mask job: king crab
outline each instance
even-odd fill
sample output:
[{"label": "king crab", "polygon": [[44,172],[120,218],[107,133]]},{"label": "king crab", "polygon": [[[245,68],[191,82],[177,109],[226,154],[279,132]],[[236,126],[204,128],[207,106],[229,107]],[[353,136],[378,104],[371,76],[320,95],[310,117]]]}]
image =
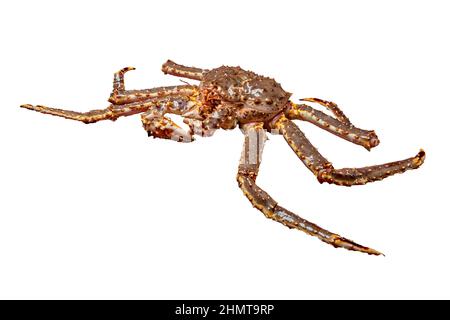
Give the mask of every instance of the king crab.
[{"label": "king crab", "polygon": [[[124,68],[114,74],[113,90],[109,99],[110,105],[106,109],[78,112],[27,104],[21,107],[44,113],[89,123],[105,120],[115,120],[120,117],[141,113],[142,124],[150,137],[169,139],[185,143],[193,141],[194,135],[210,136],[218,129],[232,129],[239,126],[244,134],[245,139],[237,176],[239,186],[251,203],[267,217],[281,223],[285,226],[303,231],[333,246],[380,256],[381,253],[326,230],[304,219],[282,207],[267,193],[256,184],[257,177],[267,132],[274,134],[281,134],[299,158],[321,183],[325,182],[344,186],[361,185],[422,166],[426,153],[422,150],[415,156],[404,160],[360,168],[335,169],[331,163],[318,152],[292,120],[306,121],[368,150],[378,145],[379,141],[374,131],[365,130],[355,127],[335,103],[315,98],[308,98],[300,100],[321,105],[328,109],[335,117],[330,116],[305,104],[296,104],[289,100],[291,94],[284,91],[276,81],[236,67],[223,66],[215,69],[209,70],[179,65],[169,60],[161,66],[164,73],[200,81],[199,85],[183,85],[140,90],[125,90],[124,74],[134,68]],[[182,116],[190,129],[184,130],[169,118],[164,115],[170,113]]]}]

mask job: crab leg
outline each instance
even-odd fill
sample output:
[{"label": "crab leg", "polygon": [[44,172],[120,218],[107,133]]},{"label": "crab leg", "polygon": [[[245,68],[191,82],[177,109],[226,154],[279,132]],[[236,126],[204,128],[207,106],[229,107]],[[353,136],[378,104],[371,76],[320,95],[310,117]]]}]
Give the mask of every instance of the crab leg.
[{"label": "crab leg", "polygon": [[[125,90],[124,78],[124,74],[131,70],[135,70],[135,67],[127,67],[117,71],[114,75],[113,90],[108,101],[112,103],[108,108],[97,110],[93,110],[86,112],[80,112],[55,108],[48,107],[40,105],[33,105],[27,104],[21,105],[21,107],[43,113],[62,117],[87,123],[91,123],[103,120],[115,120],[121,116],[127,116],[146,111],[156,103],[165,97],[175,96],[175,100],[181,96],[195,98],[198,94],[198,90],[196,86],[187,85],[163,87],[139,90]],[[180,114],[185,111],[183,109]]]},{"label": "crab leg", "polygon": [[416,156],[404,160],[360,168],[354,168],[334,169],[331,163],[326,160],[309,141],[298,127],[290,120],[283,115],[271,126],[283,135],[285,139],[300,159],[316,176],[320,183],[325,182],[346,186],[357,185],[362,185],[371,182],[384,179],[389,176],[409,170],[418,168],[425,161],[425,153],[422,149]]},{"label": "crab leg", "polygon": [[117,94],[113,92],[110,97],[108,101],[114,104],[119,105],[128,103],[139,102],[151,99],[160,98],[168,96],[179,95],[193,96],[197,94],[198,90],[195,86],[185,85],[181,85],[179,86],[175,86],[159,87],[150,89],[134,90],[127,90]]},{"label": "crab leg", "polygon": [[113,116],[113,112],[107,108],[99,110],[93,110],[86,112],[79,112],[61,109],[56,108],[52,108],[40,105],[35,105],[25,104],[20,107],[46,114],[62,117],[73,120],[81,121],[85,123],[93,123],[102,120],[116,120]]},{"label": "crab leg", "polygon": [[339,121],[349,126],[351,125],[351,123],[349,119],[337,105],[337,104],[331,101],[328,101],[317,98],[302,98],[304,99],[300,99],[300,101],[305,101],[310,102],[317,103],[323,106],[334,114]]},{"label": "crab leg", "polygon": [[166,74],[197,80],[202,80],[203,76],[204,73],[209,70],[192,67],[188,67],[181,65],[177,64],[174,62],[170,60],[169,60],[162,65],[162,71]]},{"label": "crab leg", "polygon": [[360,129],[354,126],[348,121],[344,121],[342,117],[337,119],[330,116],[305,104],[297,104],[291,103],[287,110],[287,117],[290,119],[295,119],[307,121],[325,130],[351,142],[362,146],[369,150],[379,144],[378,138],[374,131]]},{"label": "crab leg", "polygon": [[243,130],[245,134],[245,141],[238,171],[237,180],[240,187],[253,206],[262,212],[266,217],[276,221],[290,228],[294,228],[316,237],[323,241],[336,247],[340,247],[369,254],[380,255],[381,253],[372,249],[358,244],[339,235],[326,230],[302,218],[282,207],[267,193],[258,186],[255,182],[259,169],[264,142],[267,138],[262,123],[256,124],[248,124],[243,126]]},{"label": "crab leg", "polygon": [[157,100],[155,99],[139,103],[133,103],[121,105],[111,105],[105,109],[93,110],[85,112],[80,112],[48,107],[40,105],[35,105],[25,104],[20,107],[36,111],[42,113],[62,117],[68,119],[80,121],[86,123],[93,123],[102,120],[110,120],[114,121],[121,116],[127,116],[146,111],[149,108],[154,105]]},{"label": "crab leg", "polygon": [[21,105],[21,107],[47,114],[58,116],[73,120],[81,121],[85,123],[93,123],[102,120],[111,120],[113,121],[122,116],[128,116],[147,111],[151,108],[157,106],[164,106],[166,112],[169,112],[177,114],[182,114],[195,104],[195,99],[189,96],[183,96],[175,96],[159,97],[131,103],[118,105],[112,104],[107,108],[99,110],[93,110],[86,112],[78,112],[74,111],[48,107],[40,105],[31,105],[29,104]]},{"label": "crab leg", "polygon": [[198,91],[196,86],[186,85],[173,86],[159,87],[150,89],[130,90],[125,90],[124,78],[124,74],[127,72],[136,69],[133,67],[127,67],[117,71],[114,75],[113,90],[108,101],[112,103],[117,105],[130,103],[143,101],[151,99],[174,95],[187,95],[192,96],[196,95]]}]

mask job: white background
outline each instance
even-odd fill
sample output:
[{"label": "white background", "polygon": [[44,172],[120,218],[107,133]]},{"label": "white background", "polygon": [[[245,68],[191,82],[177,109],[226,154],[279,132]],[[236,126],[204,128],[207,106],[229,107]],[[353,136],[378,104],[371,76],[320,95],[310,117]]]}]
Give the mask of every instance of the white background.
[{"label": "white background", "polygon": [[[379,1],[371,3],[356,1],[227,1],[222,2],[202,1],[73,1],[18,1],[2,3],[0,25],[2,32],[1,67],[0,298],[154,298],[450,298],[449,259],[448,159],[449,83],[449,9],[445,1]],[[83,111],[107,106],[114,71],[128,65],[138,69],[126,75],[127,88],[143,88],[182,83],[174,77],[163,75],[159,67],[169,58],[182,64],[208,68],[234,64],[274,78],[295,98],[319,97],[337,102],[358,127],[376,130],[382,143],[370,152],[305,123],[298,123],[322,153],[338,167],[361,166],[408,158],[424,147],[428,157],[422,168],[375,183],[349,188],[319,184],[280,136],[271,136],[266,146],[259,182],[282,205],[325,228],[386,253],[384,258],[336,249],[298,231],[288,229],[266,218],[250,205],[237,186],[235,176],[243,140],[240,130],[217,132],[213,137],[186,144],[147,138],[138,116],[88,125],[18,108],[22,103],[43,104]]]}]

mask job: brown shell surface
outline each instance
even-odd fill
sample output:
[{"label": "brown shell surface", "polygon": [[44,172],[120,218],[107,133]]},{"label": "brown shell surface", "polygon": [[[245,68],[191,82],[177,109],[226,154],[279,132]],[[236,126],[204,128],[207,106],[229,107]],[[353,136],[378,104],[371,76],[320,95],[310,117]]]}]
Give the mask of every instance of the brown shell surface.
[{"label": "brown shell surface", "polygon": [[284,110],[291,94],[283,90],[280,84],[273,79],[261,76],[253,72],[244,70],[239,67],[231,67],[224,66],[211,70],[204,74],[200,87],[202,99],[205,104],[210,104],[210,101],[214,100],[216,104],[221,104],[233,109],[239,122],[246,123],[256,121],[265,121],[269,120],[274,116]]}]

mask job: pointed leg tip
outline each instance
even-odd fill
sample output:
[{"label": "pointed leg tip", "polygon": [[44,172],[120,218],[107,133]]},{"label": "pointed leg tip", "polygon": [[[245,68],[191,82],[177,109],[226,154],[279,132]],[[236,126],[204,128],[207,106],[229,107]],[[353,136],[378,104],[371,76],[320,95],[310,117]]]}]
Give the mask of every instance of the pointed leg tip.
[{"label": "pointed leg tip", "polygon": [[365,253],[369,255],[380,256],[384,256],[385,258],[385,254],[381,252],[371,248],[360,245],[355,243],[356,244],[351,247],[346,247],[346,249],[347,249],[360,252]]},{"label": "pointed leg tip", "polygon": [[417,156],[424,159],[426,155],[425,151],[423,151],[425,150],[421,148]]},{"label": "pointed leg tip", "polygon": [[370,255],[382,256],[385,257],[385,254],[376,250],[369,248],[368,247],[366,253]]},{"label": "pointed leg tip", "polygon": [[23,108],[35,111],[40,111],[41,109],[46,108],[46,107],[39,105],[23,104],[19,106],[22,108]]},{"label": "pointed leg tip", "polygon": [[383,253],[368,247],[360,245],[361,244],[356,243],[353,241],[345,238],[338,235],[334,235],[331,244],[336,247],[340,247],[344,248],[348,250],[356,251],[369,254],[370,255],[380,256],[379,255],[385,256]]},{"label": "pointed leg tip", "polygon": [[129,71],[136,70],[136,68],[135,67],[127,66],[129,67],[125,67],[121,69],[116,73],[121,74],[122,77],[123,75],[123,74]]},{"label": "pointed leg tip", "polygon": [[19,106],[22,108],[23,108],[35,111],[42,112],[43,110],[47,110],[52,109],[47,107],[46,107],[42,105],[34,105],[28,104],[24,104]]},{"label": "pointed leg tip", "polygon": [[373,148],[379,145],[380,143],[380,141],[378,137],[375,132],[372,132],[371,135],[369,142],[371,148]]},{"label": "pointed leg tip", "polygon": [[426,154],[424,150],[422,149],[420,149],[419,153],[414,157],[413,162],[414,168],[418,168],[419,167],[424,163],[426,156]]}]

